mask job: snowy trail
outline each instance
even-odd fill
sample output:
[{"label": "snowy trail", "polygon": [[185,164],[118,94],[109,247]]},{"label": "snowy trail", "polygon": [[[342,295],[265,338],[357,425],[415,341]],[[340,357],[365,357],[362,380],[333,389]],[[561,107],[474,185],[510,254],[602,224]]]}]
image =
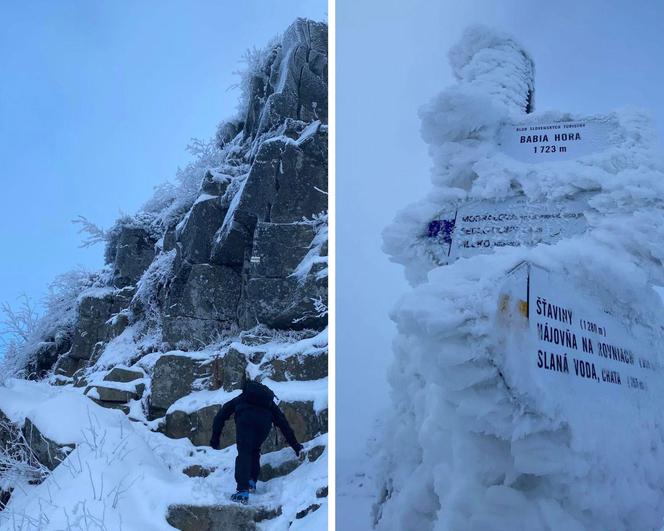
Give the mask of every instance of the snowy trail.
[{"label": "snowy trail", "polygon": [[338,529],[342,529],[350,531],[366,531],[372,528],[373,523],[372,514],[372,507],[375,502],[375,480],[367,475],[370,471],[366,459],[362,459],[362,454],[355,456],[345,456],[337,461],[338,470],[343,471],[337,475],[336,525]]},{"label": "snowy trail", "polygon": [[[81,528],[95,524],[111,529],[173,529],[166,522],[165,517],[169,506],[186,504],[198,506],[233,505],[229,497],[235,490],[234,474],[235,446],[219,451],[194,446],[186,439],[173,440],[152,431],[142,423],[132,422],[122,413],[97,406],[77,389],[52,387],[47,383],[15,380],[0,388],[0,408],[13,422],[20,423],[29,417],[45,435],[59,443],[76,444],[75,448],[41,485],[26,486],[14,492],[9,507],[0,513],[0,523],[18,522],[18,529],[29,531],[40,526],[44,529]],[[326,498],[309,501],[303,494],[314,492],[327,483],[327,449],[313,462],[305,462],[289,475],[259,483],[258,493],[251,497],[250,507],[280,508],[284,514],[292,516],[303,507],[317,502],[322,508],[297,522],[299,526],[322,518],[317,512],[326,513]],[[216,470],[207,477],[187,477],[181,471],[193,464]],[[288,529],[288,519],[263,522],[262,529],[276,531]],[[263,462],[277,462],[293,453],[290,449],[263,456]],[[327,434],[305,443],[305,451],[320,445],[326,446]],[[68,423],[62,423],[58,414],[64,407],[68,412]]]}]

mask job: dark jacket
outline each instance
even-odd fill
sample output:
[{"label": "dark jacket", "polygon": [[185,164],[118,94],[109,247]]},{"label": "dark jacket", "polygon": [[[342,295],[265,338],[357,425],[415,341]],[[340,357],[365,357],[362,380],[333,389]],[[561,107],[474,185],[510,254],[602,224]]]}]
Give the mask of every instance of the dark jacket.
[{"label": "dark jacket", "polygon": [[238,447],[253,448],[258,449],[267,437],[273,424],[279,428],[289,445],[298,453],[302,447],[298,442],[293,431],[281,409],[272,401],[269,406],[261,406],[247,401],[244,392],[237,397],[224,404],[215,417],[213,423],[213,430],[210,445],[214,448],[218,448],[220,438],[225,422],[234,414],[236,427],[236,440]]}]

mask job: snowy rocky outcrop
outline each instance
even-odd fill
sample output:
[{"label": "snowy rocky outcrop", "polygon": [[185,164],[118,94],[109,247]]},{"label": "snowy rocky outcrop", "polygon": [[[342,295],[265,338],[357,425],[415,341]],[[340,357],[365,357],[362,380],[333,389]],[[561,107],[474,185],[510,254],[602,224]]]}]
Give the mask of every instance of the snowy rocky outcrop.
[{"label": "snowy rocky outcrop", "polygon": [[[68,301],[60,319],[49,316],[38,337],[24,346],[23,373],[29,380],[9,379],[0,388],[0,420],[6,418],[4,435],[15,445],[20,431],[37,468],[44,467],[53,471],[11,489],[1,483],[0,494],[13,490],[0,521],[12,521],[15,529],[89,529],[92,524],[111,529],[220,529],[326,528],[327,444],[327,25],[300,18],[264,50],[250,54],[242,81],[243,95],[237,116],[221,124],[213,141],[194,144],[195,161],[178,173],[178,184],[162,186],[138,214],[121,218],[105,235],[107,267],[63,291]],[[220,452],[209,448],[213,417],[222,404],[238,394],[244,378],[262,379],[273,389],[304,450],[298,460],[279,432],[273,432],[265,443],[263,481],[250,509],[231,505],[227,495],[234,491],[234,423],[225,425]]]},{"label": "snowy rocky outcrop", "polygon": [[[422,133],[434,162],[431,193],[421,201],[404,209],[384,232],[384,249],[394,262],[403,264],[412,288],[391,312],[399,331],[394,343],[395,358],[389,374],[395,404],[381,443],[380,490],[374,513],[377,529],[497,529],[660,529],[664,512],[664,419],[660,405],[664,389],[661,351],[664,308],[653,287],[664,283],[664,159],[647,116],[631,108],[593,117],[574,116],[563,112],[534,112],[534,61],[511,37],[480,26],[468,29],[449,57],[459,84],[446,90],[421,109]],[[638,355],[650,360],[648,389],[633,390],[623,385],[607,392],[605,382],[587,383],[587,393],[569,394],[563,369],[539,387],[514,368],[536,362],[511,340],[522,332],[505,326],[500,294],[509,272],[524,261],[562,279],[576,301],[593,301],[636,338],[644,338]],[[583,198],[585,231],[536,245],[507,246],[469,254],[447,264],[432,254],[431,221],[468,204],[499,205],[517,198],[542,209]],[[572,123],[585,120],[608,133],[596,149],[582,156],[532,162],[516,160],[501,143],[501,131],[516,124],[526,127],[546,123]],[[587,357],[600,368],[602,361],[596,353]]]}]

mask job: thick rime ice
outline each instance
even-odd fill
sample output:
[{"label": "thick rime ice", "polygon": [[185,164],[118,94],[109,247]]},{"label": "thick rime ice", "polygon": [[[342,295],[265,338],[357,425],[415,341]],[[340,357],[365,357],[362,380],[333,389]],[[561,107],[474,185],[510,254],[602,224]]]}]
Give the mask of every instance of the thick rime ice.
[{"label": "thick rime ice", "polygon": [[[631,109],[588,118],[561,112],[532,113],[533,65],[528,55],[510,38],[484,28],[471,28],[449,55],[459,82],[421,109],[422,133],[433,159],[432,190],[425,199],[404,209],[384,232],[384,251],[403,266],[413,289],[401,299],[391,316],[399,328],[390,375],[395,412],[385,428],[378,501],[374,512],[378,529],[488,530],[523,529],[653,529],[661,526],[664,515],[664,420],[660,399],[664,386],[660,368],[635,408],[630,409],[620,393],[597,399],[592,388],[586,395],[557,397],[554,387],[532,391],[527,401],[506,358],[515,356],[499,325],[499,293],[507,272],[525,260],[565,279],[579,300],[594,299],[636,336],[647,330],[653,345],[661,344],[664,309],[653,287],[664,285],[664,161],[647,116]],[[582,196],[589,197],[585,232],[533,247],[505,247],[439,266],[427,250],[427,227],[435,217],[469,202],[483,200],[497,203],[516,196],[550,205]],[[501,127],[581,121],[597,124],[607,132],[602,147],[577,158],[531,163],[516,161],[499,142]],[[661,368],[664,360],[659,350],[647,354]]]},{"label": "thick rime ice", "polygon": [[450,63],[462,89],[473,87],[497,100],[508,107],[521,112],[532,112],[534,105],[533,101],[534,87],[534,63],[524,49],[509,35],[494,31],[488,31],[484,26],[473,26],[467,29],[462,40],[449,51]]}]

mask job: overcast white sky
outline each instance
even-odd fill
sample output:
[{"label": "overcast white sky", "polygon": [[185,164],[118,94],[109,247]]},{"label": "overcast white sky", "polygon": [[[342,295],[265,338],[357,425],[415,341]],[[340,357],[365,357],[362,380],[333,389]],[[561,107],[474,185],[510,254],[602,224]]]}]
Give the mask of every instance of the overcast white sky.
[{"label": "overcast white sky", "polygon": [[483,23],[511,32],[531,52],[536,64],[536,110],[554,109],[585,114],[600,113],[630,104],[651,109],[660,132],[664,131],[664,36],[664,1],[564,1],[546,2],[529,0],[477,1],[455,1],[337,0],[337,440],[337,464],[341,475],[358,466],[357,456],[372,431],[372,421],[389,402],[384,374],[391,357],[391,341],[395,332],[387,314],[401,293],[408,289],[399,266],[389,263],[380,249],[382,229],[400,208],[425,194],[429,187],[429,157],[419,134],[418,108],[453,81],[446,54],[468,24]]}]

